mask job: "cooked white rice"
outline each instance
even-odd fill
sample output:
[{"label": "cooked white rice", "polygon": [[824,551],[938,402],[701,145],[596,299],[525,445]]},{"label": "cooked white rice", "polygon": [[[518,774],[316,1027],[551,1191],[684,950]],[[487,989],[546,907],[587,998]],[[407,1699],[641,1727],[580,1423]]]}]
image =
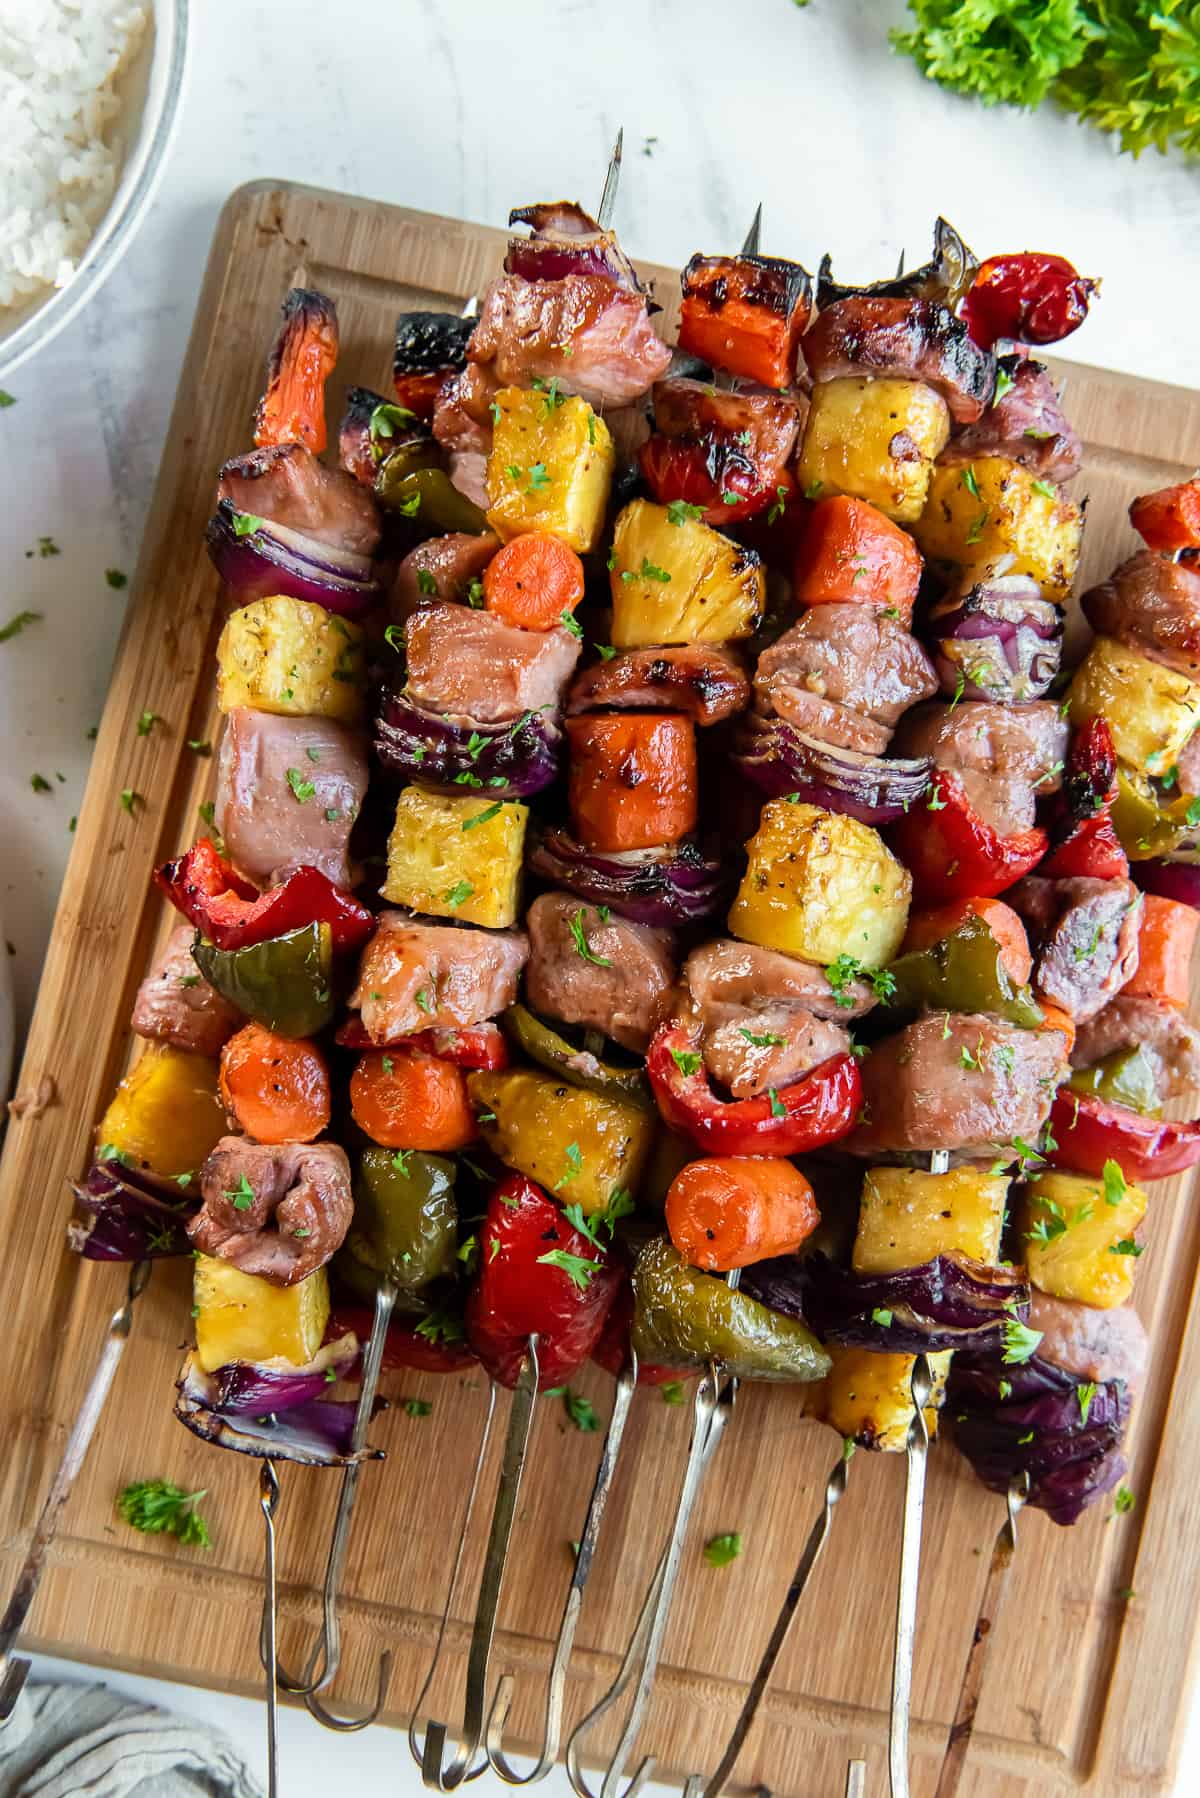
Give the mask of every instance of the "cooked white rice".
[{"label": "cooked white rice", "polygon": [[49,289],[69,282],[111,200],[119,178],[125,147],[120,129],[122,107],[113,85],[136,49],[151,20],[150,0],[0,0],[0,297],[0,308],[23,306]]}]

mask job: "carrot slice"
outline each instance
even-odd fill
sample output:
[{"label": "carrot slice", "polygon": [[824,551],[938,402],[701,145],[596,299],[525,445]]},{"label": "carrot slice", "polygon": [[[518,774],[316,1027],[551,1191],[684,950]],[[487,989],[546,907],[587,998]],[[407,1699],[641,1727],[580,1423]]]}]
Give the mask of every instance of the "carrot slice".
[{"label": "carrot slice", "polygon": [[1123,994],[1146,997],[1182,1010],[1188,1008],[1190,989],[1190,963],[1200,916],[1190,905],[1147,893],[1144,897],[1138,940],[1139,964],[1136,972],[1121,990]]},{"label": "carrot slice", "polygon": [[1200,479],[1194,478],[1187,482],[1134,498],[1129,509],[1130,522],[1151,549],[1168,552],[1200,546]]},{"label": "carrot slice", "polygon": [[363,1054],[350,1079],[351,1110],[355,1121],[375,1143],[387,1147],[443,1152],[461,1149],[475,1139],[477,1130],[462,1071],[452,1063],[419,1051],[394,1049]]},{"label": "carrot slice", "polygon": [[584,846],[605,852],[646,848],[675,841],[695,828],[698,810],[695,728],[690,720],[674,714],[624,713],[577,717],[566,720],[570,751],[568,799],[576,836]]},{"label": "carrot slice", "polygon": [[820,1217],[810,1183],[789,1160],[769,1157],[715,1157],[691,1161],[677,1175],[668,1190],[665,1207],[668,1232],[677,1251],[690,1264],[711,1271],[727,1271],[795,1250],[814,1229]]},{"label": "carrot slice", "polygon": [[260,1023],[251,1023],[232,1036],[220,1051],[219,1090],[223,1104],[245,1134],[264,1144],[313,1141],[329,1124],[331,1112],[330,1078],[322,1052],[310,1041],[285,1038]]},{"label": "carrot slice", "polygon": [[578,555],[568,545],[549,533],[531,532],[517,536],[495,554],[483,574],[485,608],[510,625],[532,631],[544,632],[555,628],[574,612],[584,595],[584,568]]},{"label": "carrot slice", "polygon": [[1074,1046],[1077,1028],[1073,1017],[1064,1007],[1038,993],[1038,1003],[1043,1013],[1043,1022],[1039,1029],[1060,1031],[1066,1039],[1064,1054],[1069,1058]]},{"label": "carrot slice", "polygon": [[924,561],[911,536],[875,507],[855,497],[833,496],[816,502],[795,559],[794,586],[798,603],[808,606],[836,603],[858,603],[896,612],[901,625],[909,626]]},{"label": "carrot slice", "polygon": [[337,314],[333,302],[314,290],[293,288],[282,305],[283,321],[269,357],[267,386],[256,411],[254,442],[259,447],[301,443],[316,455],[326,448],[324,386],[336,363],[339,345]]},{"label": "carrot slice", "polygon": [[954,901],[943,906],[911,913],[901,952],[924,948],[954,933],[972,917],[977,917],[987,925],[998,945],[1005,970],[1015,985],[1022,986],[1028,982],[1032,969],[1032,957],[1024,924],[1015,910],[997,898],[972,898]]}]

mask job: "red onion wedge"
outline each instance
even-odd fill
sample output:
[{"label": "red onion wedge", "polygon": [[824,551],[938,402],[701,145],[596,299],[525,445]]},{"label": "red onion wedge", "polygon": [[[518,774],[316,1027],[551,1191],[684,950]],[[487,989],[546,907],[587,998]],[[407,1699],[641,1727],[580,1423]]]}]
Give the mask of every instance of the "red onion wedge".
[{"label": "red onion wedge", "polygon": [[563,828],[548,828],[528,861],[532,872],[594,904],[606,904],[622,916],[639,923],[669,927],[706,919],[721,910],[728,893],[720,861],[707,856],[692,839],[640,851],[602,853],[585,849]]},{"label": "red onion wedge", "polygon": [[469,718],[451,717],[430,712],[401,692],[386,695],[376,726],[375,752],[383,768],[433,789],[453,794],[479,791],[497,799],[531,796],[552,784],[557,777],[563,731],[552,711],[527,712],[517,719],[481,724]]},{"label": "red onion wedge", "polygon": [[970,587],[965,593],[948,597],[931,610],[928,634],[935,639],[934,659],[943,692],[952,698],[1008,704],[1035,700],[1045,696],[1058,672],[1062,653],[1062,613],[1054,603],[1043,599],[1037,583],[1025,575],[999,575]]},{"label": "red onion wedge", "polygon": [[1130,862],[1130,875],[1138,887],[1144,892],[1180,902],[1200,911],[1200,865],[1160,859]]},{"label": "red onion wedge", "polygon": [[369,557],[324,544],[257,515],[237,511],[230,500],[221,499],[205,530],[208,552],[221,577],[242,603],[273,595],[282,595],[316,603],[339,616],[359,618],[380,598],[382,590]]},{"label": "red onion wedge", "polygon": [[173,1201],[162,1182],[128,1168],[116,1159],[94,1162],[85,1181],[72,1186],[81,1215],[69,1221],[67,1228],[70,1249],[87,1259],[126,1262],[192,1254],[192,1247],[185,1226],[199,1204],[199,1191],[190,1202],[183,1189],[176,1189]]},{"label": "red onion wedge", "polygon": [[1012,1316],[1025,1317],[1031,1294],[1022,1270],[988,1266],[951,1256],[940,1256],[926,1264],[884,1275],[859,1275],[837,1266],[821,1253],[804,1257],[786,1256],[768,1260],[746,1270],[743,1286],[762,1302],[784,1314],[802,1317],[823,1340],[885,1352],[908,1353],[971,1349],[977,1352],[1003,1345],[1005,1325]]},{"label": "red onion wedge", "polygon": [[381,1457],[382,1452],[368,1447],[355,1453],[350,1448],[356,1405],[354,1401],[322,1400],[317,1397],[336,1378],[350,1372],[359,1352],[358,1338],[351,1334],[323,1347],[313,1361],[300,1368],[284,1365],[234,1363],[207,1374],[192,1353],[187,1356],[177,1384],[176,1416],[194,1435],[232,1451],[318,1466],[344,1466],[352,1462]]},{"label": "red onion wedge", "polygon": [[930,758],[901,759],[876,757],[807,736],[783,719],[754,712],[744,719],[735,744],[734,762],[763,790],[775,797],[796,794],[803,801],[852,816],[870,826],[895,821],[926,791],[932,766]]},{"label": "red onion wedge", "polygon": [[504,264],[505,272],[531,280],[558,280],[574,274],[605,276],[636,293],[642,290],[635,271],[611,232],[605,231],[576,202],[543,202],[511,211],[509,225],[525,224],[531,228],[530,238],[511,237]]}]

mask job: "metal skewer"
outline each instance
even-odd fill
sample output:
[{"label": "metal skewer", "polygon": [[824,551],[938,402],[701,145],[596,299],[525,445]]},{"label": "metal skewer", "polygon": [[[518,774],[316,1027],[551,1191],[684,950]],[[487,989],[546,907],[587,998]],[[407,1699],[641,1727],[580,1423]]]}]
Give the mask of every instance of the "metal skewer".
[{"label": "metal skewer", "polygon": [[[718,1798],[733,1771],[741,1750],[751,1729],[800,1602],[830,1533],[835,1508],[847,1489],[851,1445],[845,1445],[828,1478],[821,1511],[814,1522],[736,1723],[715,1771],[707,1781],[700,1775],[693,1775],[685,1782],[683,1798]],[[847,1792],[853,1790],[848,1779]]]},{"label": "metal skewer", "polygon": [[267,1663],[266,1703],[267,1715],[268,1798],[278,1798],[278,1739],[277,1735],[278,1685],[276,1677],[277,1618],[276,1547],[274,1519],[280,1496],[280,1488],[273,1461],[265,1456],[260,1468],[259,1499],[265,1527],[265,1559],[264,1568]]},{"label": "metal skewer", "polygon": [[856,1759],[848,1764],[845,1792],[845,1798],[864,1798],[865,1788],[866,1762]]},{"label": "metal skewer", "polygon": [[[339,1589],[353,1518],[361,1461],[353,1460],[344,1469],[324,1576],[322,1628],[300,1677],[290,1676],[276,1656],[276,1681],[285,1691],[302,1697],[312,1716],[327,1729],[354,1733],[376,1720],[385,1703],[393,1656],[389,1649],[381,1652],[375,1703],[362,1718],[341,1719],[324,1707],[315,1695],[333,1682],[339,1669],[341,1652],[338,1610]],[[360,1389],[349,1451],[356,1456],[366,1445],[366,1434],[373,1415],[386,1339],[398,1291],[393,1281],[384,1278],[377,1289],[372,1330],[363,1357]],[[267,1607],[265,1603],[260,1655],[265,1669],[270,1669],[266,1639]]]},{"label": "metal skewer", "polygon": [[[891,1798],[909,1798],[909,1735],[914,1648],[929,1438],[925,1411],[932,1389],[932,1372],[927,1354],[921,1353],[915,1357],[911,1378],[913,1417],[908,1430],[906,1486],[895,1629],[889,1734],[889,1774]],[[930,1172],[938,1176],[949,1170],[949,1151],[935,1150],[930,1153]]]},{"label": "metal skewer", "polygon": [[134,1305],[149,1281],[153,1263],[142,1259],[130,1267],[125,1301],[112,1316],[97,1365],[76,1416],[34,1531],[32,1540],[0,1623],[0,1729],[10,1720],[31,1666],[30,1660],[11,1654],[37,1593],[47,1554],[56,1532],[59,1520],[82,1466],[115,1377],[130,1332]]},{"label": "metal skewer", "polygon": [[1029,1474],[1025,1470],[1010,1482],[1006,1498],[1006,1516],[995,1540],[989,1570],[965,1666],[955,1715],[951,1727],[934,1798],[956,1798],[970,1745],[990,1646],[1003,1601],[1017,1542],[1017,1519],[1029,1496]]},{"label": "metal skewer", "polygon": [[601,230],[608,230],[615,207],[619,187],[622,161],[623,143],[623,126],[618,131],[609,162],[597,212],[597,223]]},{"label": "metal skewer", "polygon": [[637,1359],[633,1354],[617,1381],[613,1406],[556,1641],[548,1682],[541,1749],[533,1768],[525,1774],[518,1773],[502,1752],[503,1733],[512,1707],[514,1683],[511,1674],[501,1677],[489,1719],[486,1738],[488,1758],[494,1770],[506,1783],[516,1786],[532,1785],[546,1776],[557,1760],[561,1738],[566,1676],[588,1579],[637,1380]]}]

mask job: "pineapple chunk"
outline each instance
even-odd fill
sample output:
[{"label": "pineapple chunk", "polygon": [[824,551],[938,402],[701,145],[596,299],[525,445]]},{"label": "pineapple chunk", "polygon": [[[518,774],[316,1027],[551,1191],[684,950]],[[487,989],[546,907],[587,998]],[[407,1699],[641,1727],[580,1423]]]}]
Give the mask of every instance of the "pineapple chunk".
[{"label": "pineapple chunk", "polygon": [[616,648],[727,641],[752,635],[765,609],[765,576],[759,557],[698,520],[685,518],[674,524],[668,508],[637,498],[622,510],[616,523],[610,569],[613,608],[612,641]]},{"label": "pineapple chunk", "polygon": [[134,1167],[171,1179],[198,1169],[227,1128],[217,1089],[218,1062],[165,1044],[151,1044],[119,1085],[97,1129],[97,1147],[111,1147],[127,1157]]},{"label": "pineapple chunk", "polygon": [[323,1268],[290,1287],[279,1287],[260,1277],[242,1272],[229,1261],[198,1254],[194,1266],[193,1292],[198,1363],[208,1373],[235,1361],[263,1362],[280,1361],[301,1367],[313,1359],[321,1345],[330,1310],[328,1281]]},{"label": "pineapple chunk", "polygon": [[525,1068],[498,1072],[480,1072],[468,1075],[468,1089],[474,1104],[494,1117],[480,1125],[486,1142],[503,1162],[551,1191],[562,1205],[579,1203],[585,1216],[603,1212],[618,1189],[635,1196],[658,1126],[657,1115],[637,1104],[577,1087],[550,1074]]},{"label": "pineapple chunk", "polygon": [[[824,1384],[823,1420],[844,1437],[864,1448],[888,1452],[903,1452],[914,1413],[911,1386],[915,1356],[833,1346],[827,1348],[833,1366]],[[930,1400],[923,1413],[931,1436],[935,1436],[952,1352],[944,1350],[928,1356],[933,1381]]]},{"label": "pineapple chunk", "polygon": [[1037,1288],[1057,1298],[1075,1300],[1100,1310],[1126,1304],[1132,1291],[1136,1257],[1132,1251],[1134,1234],[1147,1209],[1147,1194],[1140,1188],[1123,1182],[1114,1163],[1108,1180],[1057,1172],[1044,1172],[1029,1184],[1020,1214],[1020,1228],[1029,1277]]},{"label": "pineapple chunk", "polygon": [[317,604],[285,596],[270,596],[257,600],[229,616],[218,643],[218,701],[222,713],[244,706],[263,712],[294,716],[318,716],[349,722],[357,721],[362,712],[365,671],[361,629]]},{"label": "pineapple chunk", "polygon": [[1108,720],[1118,758],[1142,774],[1161,777],[1177,759],[1200,719],[1200,687],[1181,673],[1141,655],[1112,638],[1097,637],[1074,675],[1070,689],[1070,720],[1075,727],[1098,715]]},{"label": "pineapple chunk", "polygon": [[780,798],[763,807],[759,829],[748,845],[749,863],[728,919],[730,932],[743,940],[826,966],[844,955],[868,968],[878,968],[894,958],[905,932],[911,893],[911,877],[874,829],[850,817]]},{"label": "pineapple chunk", "polygon": [[388,847],[388,871],[382,897],[418,912],[496,928],[510,928],[517,919],[520,878],[528,807],[516,801],[489,801],[481,795],[461,798],[436,795],[414,785],[401,792]]},{"label": "pineapple chunk", "polygon": [[616,455],[607,426],[580,397],[552,397],[546,392],[508,388],[498,391],[493,405],[494,435],[486,472],[487,522],[503,542],[531,531],[551,532],[582,554],[596,547],[603,525]]},{"label": "pineapple chunk", "polygon": [[950,426],[948,408],[939,393],[921,381],[846,377],[818,384],[813,391],[797,467],[798,484],[809,498],[843,493],[867,501],[898,522],[911,523],[922,515],[934,462],[948,440]]},{"label": "pineapple chunk", "polygon": [[934,471],[925,508],[914,527],[915,540],[928,559],[958,564],[976,580],[998,571],[1002,558],[1008,573],[1030,575],[1041,585],[1045,597],[1064,602],[1070,590],[1078,565],[1082,532],[1082,511],[1056,488],[1021,466],[1002,457],[984,457],[967,466],[941,466]]},{"label": "pineapple chunk", "polygon": [[941,1254],[958,1255],[990,1266],[998,1262],[1008,1183],[1005,1177],[988,1175],[969,1167],[956,1168],[940,1175],[917,1169],[882,1167],[869,1171],[864,1180],[852,1266],[858,1274],[885,1274],[926,1264]]}]

